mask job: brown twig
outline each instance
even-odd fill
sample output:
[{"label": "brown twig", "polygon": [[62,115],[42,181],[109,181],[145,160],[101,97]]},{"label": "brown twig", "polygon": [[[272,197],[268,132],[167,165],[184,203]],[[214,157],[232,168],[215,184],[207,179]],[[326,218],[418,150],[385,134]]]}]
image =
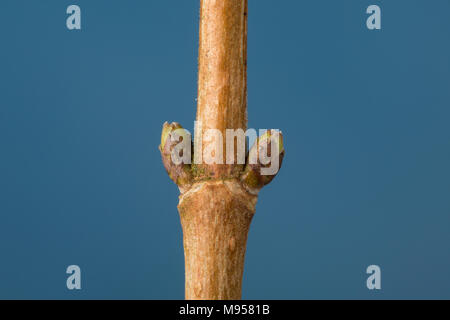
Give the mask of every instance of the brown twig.
[{"label": "brown twig", "polygon": [[[273,179],[274,175],[261,175],[260,169],[265,166],[258,162],[242,164],[226,164],[225,152],[221,164],[214,163],[174,164],[171,158],[171,153],[178,142],[191,137],[185,135],[179,139],[171,139],[172,133],[181,128],[178,123],[164,124],[160,147],[164,165],[170,176],[180,188],[181,193],[178,207],[181,219],[185,257],[185,299],[240,299],[247,235],[254,212],[259,190]],[[192,158],[198,160],[206,150],[214,150],[218,147],[226,150],[225,140],[221,142],[204,135],[208,129],[216,129],[226,136],[226,129],[247,129],[247,0],[201,0],[198,90],[197,124],[202,126],[202,130],[196,127],[195,142],[202,141],[201,147],[196,150]],[[277,140],[269,139],[274,134],[270,131],[264,136],[259,138],[250,152],[258,154],[263,148],[269,148],[271,143],[277,144],[276,152],[283,158],[284,152],[281,135]]]}]

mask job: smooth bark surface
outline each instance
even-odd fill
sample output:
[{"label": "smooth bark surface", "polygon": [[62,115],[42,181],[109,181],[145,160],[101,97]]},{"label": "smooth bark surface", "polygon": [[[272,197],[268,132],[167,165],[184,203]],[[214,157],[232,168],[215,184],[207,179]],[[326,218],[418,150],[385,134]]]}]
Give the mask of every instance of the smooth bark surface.
[{"label": "smooth bark surface", "polygon": [[247,235],[254,212],[257,196],[248,194],[236,180],[227,180],[225,181],[211,181],[198,183],[188,192],[180,197],[179,211],[182,225],[185,256],[185,293],[186,299],[240,299],[246,247]]},{"label": "smooth bark surface", "polygon": [[[212,150],[226,150],[226,139],[221,140],[207,135],[208,129],[214,129],[226,138],[226,129],[247,129],[247,0],[201,0],[198,89],[197,124],[195,130],[194,144],[201,147],[194,151],[194,164],[174,164],[170,156],[177,142],[170,139],[171,133],[183,127],[177,123],[165,123],[162,132],[160,149],[164,165],[171,179],[179,186],[181,194],[178,207],[182,224],[185,259],[185,299],[240,299],[247,237],[251,221],[254,213],[259,190],[276,176],[262,176],[259,169],[267,164],[226,164],[226,155],[223,151],[222,164],[199,162],[197,158],[203,159],[203,154]],[[279,139],[271,142],[279,145],[276,149],[282,159],[284,152],[281,134]],[[266,133],[265,138],[256,140],[253,151],[263,148],[262,141],[266,141],[271,135]],[[233,151],[235,158],[237,149]]]},{"label": "smooth bark surface", "polygon": [[[203,141],[203,150],[210,150],[215,148],[209,144],[221,143],[213,138],[206,136],[207,129],[218,129],[226,138],[226,129],[246,129],[247,123],[247,0],[201,0],[198,89],[197,122],[201,124],[203,137],[199,136],[200,132],[197,127],[195,138],[198,142],[201,137]],[[225,161],[225,152],[222,159],[224,164],[198,165],[196,178],[200,179],[209,178],[222,178],[237,177],[243,165],[227,165]],[[222,140],[223,150],[226,150],[225,139]]]}]

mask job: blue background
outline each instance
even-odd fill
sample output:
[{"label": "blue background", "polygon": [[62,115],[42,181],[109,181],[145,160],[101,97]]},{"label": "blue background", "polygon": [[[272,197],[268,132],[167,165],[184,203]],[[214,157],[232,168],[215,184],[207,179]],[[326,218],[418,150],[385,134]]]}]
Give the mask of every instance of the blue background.
[{"label": "blue background", "polygon": [[[242,298],[251,299],[356,298],[360,299],[397,298],[450,298],[450,4],[449,0],[383,1],[320,0],[296,1],[249,0],[249,128],[279,128],[284,132],[287,155],[277,179],[262,191],[249,235]],[[192,131],[195,112],[199,1],[60,1],[1,0],[0,11],[0,298],[57,299],[99,298],[176,299],[184,298],[184,262],[181,230],[177,209],[178,189],[167,177],[157,148],[163,121],[178,121]],[[66,7],[72,3],[82,7],[82,31],[69,31],[66,27]],[[377,3],[382,9],[382,31],[369,31],[366,27],[366,7]],[[82,291],[66,289],[66,268],[73,263],[82,268]],[[366,289],[366,267],[372,264],[382,267],[381,291]]]}]

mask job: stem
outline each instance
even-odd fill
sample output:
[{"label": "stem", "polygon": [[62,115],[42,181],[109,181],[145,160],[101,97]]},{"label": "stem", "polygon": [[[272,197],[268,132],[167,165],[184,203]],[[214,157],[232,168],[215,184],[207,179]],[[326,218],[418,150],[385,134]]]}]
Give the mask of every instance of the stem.
[{"label": "stem", "polygon": [[[233,180],[226,183],[222,181],[214,181],[200,182],[180,198],[179,210],[182,224],[185,255],[186,299],[240,299],[247,236],[256,201],[256,196],[249,195],[238,182]],[[247,129],[247,89],[246,85],[247,43],[247,0],[201,0],[198,90],[197,123],[201,123],[202,131],[196,130],[196,139],[203,139],[201,153],[220,141],[208,140],[204,133],[209,129],[218,129],[225,138],[227,129]],[[210,164],[203,163],[197,166],[196,180],[237,178],[242,170],[242,165]],[[226,150],[225,140],[219,148]]]},{"label": "stem", "polygon": [[[176,145],[180,142],[179,138],[172,139],[182,126],[177,123],[165,123],[162,132],[160,149],[164,165],[171,179],[179,186],[181,193],[178,207],[182,224],[185,259],[185,271],[186,299],[240,299],[247,237],[251,221],[254,213],[259,190],[273,179],[277,171],[270,175],[263,175],[261,169],[272,164],[248,161],[244,164],[226,164],[226,157],[224,152],[221,160],[211,164],[195,160],[202,159],[204,153],[213,150],[226,150],[226,138],[221,142],[206,135],[211,128],[220,132],[222,137],[226,137],[226,129],[247,129],[247,0],[201,0],[198,90],[197,122],[195,133],[195,145],[201,145],[194,152],[194,164],[174,163],[171,156]],[[270,150],[279,154],[281,163],[284,152],[282,137],[269,133],[256,141],[251,153],[256,155],[262,150]],[[186,142],[188,135],[184,134],[180,140]],[[238,153],[235,146],[234,157]]]},{"label": "stem", "polygon": [[[202,126],[202,134],[197,129],[195,139],[203,139],[203,150],[208,149],[208,144],[215,144],[217,141],[207,141],[206,129],[219,129],[225,138],[225,129],[246,129],[247,125],[247,17],[247,0],[201,0],[199,59],[198,92],[197,120]],[[243,166],[237,165],[215,164],[210,165],[202,164],[199,168],[197,178],[223,178],[236,177]],[[226,150],[224,138],[222,150]],[[221,162],[225,164],[225,156]]]},{"label": "stem", "polygon": [[241,287],[248,230],[254,213],[257,196],[248,194],[236,180],[229,180],[225,181],[210,181],[197,183],[193,188],[181,197],[178,208],[180,213],[183,235],[185,258],[185,297],[190,300],[205,299],[235,300],[241,298]]}]

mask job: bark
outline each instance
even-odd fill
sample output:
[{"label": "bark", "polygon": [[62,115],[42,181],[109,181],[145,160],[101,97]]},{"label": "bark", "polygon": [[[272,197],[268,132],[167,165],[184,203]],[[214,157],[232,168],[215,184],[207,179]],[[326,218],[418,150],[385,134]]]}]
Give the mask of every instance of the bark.
[{"label": "bark", "polygon": [[[247,122],[247,0],[201,0],[198,89],[197,122],[201,123],[203,137],[199,137],[199,131],[197,127],[195,140],[203,139],[203,150],[208,149],[208,144],[220,143],[214,140],[209,142],[205,135],[208,129],[218,129],[225,138],[225,129],[241,129],[246,130]],[[237,165],[215,164],[209,165],[203,164],[198,166],[196,179],[209,178],[222,178],[237,177],[243,166]],[[223,150],[225,150],[225,141],[223,141]]]},{"label": "bark", "polygon": [[[173,132],[182,127],[177,123],[164,123],[160,148],[164,165],[170,177],[180,188],[181,193],[178,207],[182,224],[185,259],[185,299],[241,299],[241,293],[247,237],[251,221],[254,213],[259,190],[275,176],[262,176],[259,169],[270,164],[206,164],[173,164],[170,155],[177,142],[170,139]],[[202,140],[201,148],[195,151],[194,158],[202,156],[204,151],[222,142],[205,136],[206,129],[218,129],[226,138],[226,129],[247,129],[247,0],[201,0],[198,89],[197,124],[203,128],[196,127],[194,139],[197,145]],[[252,149],[257,153],[265,147],[262,141],[273,136],[271,131],[263,138],[259,138]],[[276,140],[268,141],[278,145],[277,151],[282,159],[284,152],[281,134]],[[225,138],[220,148],[226,151]],[[224,152],[222,161],[226,163]]]},{"label": "bark", "polygon": [[243,189],[240,183],[234,180],[198,182],[190,191],[180,197],[179,210],[182,224],[185,259],[185,293],[186,299],[241,299],[241,287],[248,230],[254,213],[257,196],[250,194]]}]

